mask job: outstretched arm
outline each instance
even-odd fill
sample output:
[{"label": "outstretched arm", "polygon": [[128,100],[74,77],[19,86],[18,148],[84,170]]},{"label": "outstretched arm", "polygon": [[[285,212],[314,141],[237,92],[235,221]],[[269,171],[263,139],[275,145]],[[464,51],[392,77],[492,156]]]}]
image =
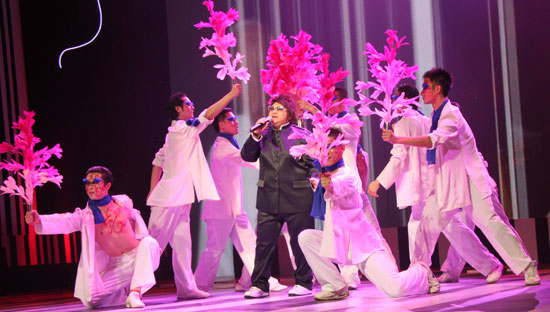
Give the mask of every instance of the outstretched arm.
[{"label": "outstretched arm", "polygon": [[429,136],[407,137],[399,137],[394,135],[392,130],[383,129],[382,138],[385,141],[394,144],[399,144],[410,145],[420,147],[432,148],[432,142]]},{"label": "outstretched arm", "polygon": [[231,91],[228,93],[218,101],[212,105],[206,110],[205,117],[210,120],[211,120],[216,116],[236,97],[241,93],[242,89],[242,85],[240,84],[234,84],[232,87]]}]

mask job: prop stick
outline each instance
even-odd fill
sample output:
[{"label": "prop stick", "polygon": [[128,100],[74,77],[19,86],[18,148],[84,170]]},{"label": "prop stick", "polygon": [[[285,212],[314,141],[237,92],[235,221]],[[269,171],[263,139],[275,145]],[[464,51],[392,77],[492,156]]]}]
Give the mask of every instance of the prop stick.
[{"label": "prop stick", "polygon": [[[35,112],[23,112],[23,117],[13,124],[12,128],[18,130],[18,134],[14,136],[14,145],[4,142],[0,144],[0,153],[12,153],[12,160],[0,161],[0,169],[5,169],[16,174],[24,180],[24,185],[18,185],[13,177],[9,176],[0,187],[0,193],[19,196],[27,203],[29,211],[32,210],[34,187],[43,185],[48,182],[54,183],[60,187],[63,177],[55,168],[47,163],[53,154],[58,159],[62,157],[62,150],[58,143],[50,149],[46,147],[38,151],[34,151],[35,145],[40,142],[40,138],[33,136],[32,127],[35,122],[34,118]],[[14,154],[23,159],[23,164],[16,162],[13,158]]]},{"label": "prop stick", "polygon": [[[360,114],[364,116],[375,114],[381,117],[380,128],[383,128],[385,123],[387,129],[391,120],[397,117],[410,115],[411,111],[409,104],[419,104],[416,100],[418,97],[411,99],[404,99],[403,93],[396,99],[392,101],[392,96],[393,91],[401,79],[408,78],[415,80],[414,73],[418,70],[418,66],[416,65],[410,67],[403,61],[396,59],[398,48],[409,43],[403,42],[406,37],[398,38],[397,31],[391,30],[387,30],[387,46],[384,46],[384,53],[379,52],[373,47],[371,43],[367,42],[363,54],[368,56],[368,67],[367,69],[378,82],[368,81],[370,82],[356,81],[356,89],[360,99],[359,102],[361,105],[359,109]],[[375,89],[368,97],[362,94],[362,91],[371,88]],[[380,104],[383,108],[371,110],[370,105],[375,103]],[[383,93],[383,99],[379,98]],[[387,64],[382,65],[383,61]]]},{"label": "prop stick", "polygon": [[[239,12],[231,7],[227,13],[219,11],[214,11],[214,5],[213,1],[204,1],[203,3],[208,9],[210,13],[209,22],[200,22],[194,25],[197,29],[212,27],[214,31],[210,39],[202,37],[199,49],[204,49],[203,58],[213,55],[218,56],[224,63],[215,65],[214,68],[219,68],[217,79],[224,80],[226,75],[230,76],[235,84],[235,79],[241,79],[245,85],[250,78],[247,67],[241,66],[237,69],[238,65],[241,63],[244,56],[237,52],[233,61],[231,61],[232,54],[228,52],[229,47],[236,47],[236,38],[232,32],[226,33],[226,28],[230,26],[239,20]],[[207,47],[212,45],[214,52]]]}]

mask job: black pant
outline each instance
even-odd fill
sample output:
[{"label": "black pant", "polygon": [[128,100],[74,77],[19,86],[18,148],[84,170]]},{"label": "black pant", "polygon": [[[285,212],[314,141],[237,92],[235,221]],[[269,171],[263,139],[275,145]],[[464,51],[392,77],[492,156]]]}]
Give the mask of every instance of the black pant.
[{"label": "black pant", "polygon": [[288,214],[271,214],[266,212],[258,211],[257,237],[254,270],[252,274],[252,285],[257,287],[265,292],[269,292],[269,285],[268,280],[271,275],[271,265],[282,226],[286,221],[290,236],[290,243],[297,267],[294,273],[295,283],[311,290],[312,288],[312,272],[298,244],[298,236],[304,229],[314,229],[314,221],[309,212],[303,212]]}]

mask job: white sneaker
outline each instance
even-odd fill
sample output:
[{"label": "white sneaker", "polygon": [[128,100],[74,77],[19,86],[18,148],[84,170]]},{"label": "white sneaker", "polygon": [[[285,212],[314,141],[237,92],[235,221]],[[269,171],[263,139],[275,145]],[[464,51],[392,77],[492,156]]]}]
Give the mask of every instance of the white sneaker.
[{"label": "white sneaker", "polygon": [[211,295],[207,292],[197,289],[197,290],[190,292],[182,296],[178,295],[177,299],[180,300],[200,299],[206,298],[210,296]]},{"label": "white sneaker", "polygon": [[255,286],[253,286],[246,292],[245,293],[244,298],[248,299],[261,298],[269,296],[269,292],[265,292],[259,288]]},{"label": "white sneaker", "polygon": [[459,278],[450,274],[446,272],[443,273],[437,278],[439,282],[440,283],[457,283],[459,280]]},{"label": "white sneaker", "polygon": [[486,280],[487,284],[490,284],[495,283],[501,278],[503,269],[503,265],[500,263],[499,262],[499,266],[490,272],[487,276]]},{"label": "white sneaker", "polygon": [[325,301],[340,300],[345,298],[349,296],[349,291],[347,286],[346,286],[341,289],[336,291],[322,291],[314,296],[315,300],[321,301]]},{"label": "white sneaker", "polygon": [[431,270],[425,263],[421,262],[418,263],[422,266],[423,266],[426,271],[427,271],[428,283],[429,288],[428,293],[431,294],[438,293],[440,290],[440,283]]},{"label": "white sneaker", "polygon": [[312,290],[306,288],[300,285],[295,285],[288,293],[289,296],[301,296],[308,295],[312,294]]},{"label": "white sneaker", "polygon": [[126,307],[129,308],[141,308],[145,307],[145,304],[141,301],[139,293],[135,291],[131,291],[126,300]]},{"label": "white sneaker", "polygon": [[540,285],[541,282],[540,277],[538,274],[536,260],[532,260],[524,272],[525,281],[525,285],[529,286],[532,285]]},{"label": "white sneaker", "polygon": [[272,277],[270,277],[268,281],[269,283],[269,288],[270,292],[276,292],[284,290],[288,287],[287,286],[279,283],[279,282],[276,278]]}]

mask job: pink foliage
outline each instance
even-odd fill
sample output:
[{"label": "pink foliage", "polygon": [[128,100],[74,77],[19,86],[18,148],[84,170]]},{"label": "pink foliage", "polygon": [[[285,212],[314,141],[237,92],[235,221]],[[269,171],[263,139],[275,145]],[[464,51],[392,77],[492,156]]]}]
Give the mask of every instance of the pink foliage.
[{"label": "pink foliage", "polygon": [[[418,104],[417,98],[404,100],[404,94],[393,101],[391,97],[393,91],[401,79],[408,78],[415,79],[414,73],[418,70],[418,66],[416,65],[410,67],[403,61],[396,59],[397,55],[397,50],[402,46],[409,44],[403,41],[406,37],[399,38],[396,31],[392,30],[388,30],[384,33],[388,36],[386,40],[387,44],[384,48],[384,52],[379,52],[373,47],[371,43],[366,43],[363,54],[367,56],[369,66],[368,70],[377,82],[371,82],[356,81],[356,89],[360,99],[359,102],[361,105],[359,109],[361,115],[368,115],[375,114],[381,117],[380,128],[388,124],[394,118],[401,116],[407,116],[410,112],[410,108],[409,104]],[[371,88],[374,90],[369,96],[365,96],[360,92]],[[371,110],[370,105],[374,103],[380,104],[383,108]],[[385,65],[381,64],[385,61]],[[382,99],[379,98],[383,95]]]},{"label": "pink foliage", "polygon": [[[55,168],[46,162],[55,155],[58,159],[62,157],[62,150],[58,144],[50,148],[45,147],[37,151],[33,151],[36,145],[41,140],[34,136],[32,130],[35,121],[34,118],[35,112],[23,112],[24,116],[16,122],[14,122],[12,128],[20,131],[14,138],[14,145],[4,142],[0,144],[0,153],[12,153],[12,159],[9,161],[0,161],[0,169],[5,169],[14,172],[25,181],[25,186],[18,185],[13,177],[9,176],[4,182],[4,186],[0,186],[0,192],[4,194],[17,195],[22,197],[28,204],[32,206],[34,187],[43,185],[48,182],[54,183],[60,187],[63,178]],[[19,155],[19,158],[23,160],[23,164],[16,161],[14,155]]]},{"label": "pink foliage", "polygon": [[[217,79],[224,80],[226,75],[230,76],[233,79],[240,79],[246,84],[250,77],[247,68],[243,66],[237,68],[242,61],[243,55],[237,52],[233,61],[231,61],[232,54],[227,50],[231,47],[236,47],[236,38],[232,32],[226,34],[226,28],[230,26],[239,20],[239,12],[231,7],[227,13],[219,11],[214,11],[214,5],[213,1],[204,1],[203,3],[208,9],[210,13],[209,22],[200,22],[194,25],[197,29],[206,28],[213,28],[214,31],[211,38],[202,38],[198,49],[204,49],[203,58],[208,56],[215,55],[219,57],[223,62],[223,64],[218,64],[213,67],[220,69],[217,74]],[[209,49],[209,46],[213,47],[213,50]]]},{"label": "pink foliage", "polygon": [[269,96],[274,97],[285,94],[292,97],[296,100],[299,99],[316,103],[318,102],[319,96],[318,91],[320,87],[317,73],[320,69],[320,64],[316,61],[322,51],[322,47],[310,42],[311,35],[301,30],[297,36],[290,37],[294,40],[294,46],[290,45],[288,40],[283,33],[275,40],[271,41],[266,59],[266,63],[268,68],[261,71],[261,81],[264,85],[264,90]]}]

